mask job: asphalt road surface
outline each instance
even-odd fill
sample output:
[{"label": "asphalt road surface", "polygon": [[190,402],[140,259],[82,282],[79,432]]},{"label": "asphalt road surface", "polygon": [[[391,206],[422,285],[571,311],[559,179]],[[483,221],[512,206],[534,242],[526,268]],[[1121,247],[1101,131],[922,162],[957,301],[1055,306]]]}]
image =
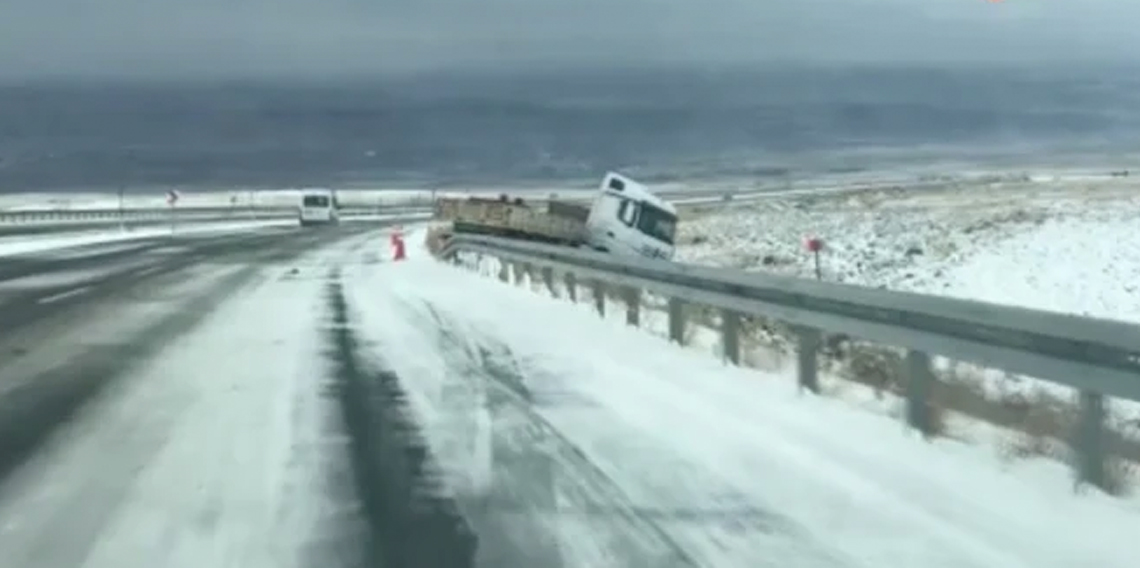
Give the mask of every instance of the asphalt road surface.
[{"label": "asphalt road surface", "polygon": [[[114,220],[96,221],[31,222],[21,223],[0,223],[0,238],[4,238],[65,233],[70,232],[118,230],[119,222]],[[171,223],[169,219],[158,218],[141,220],[135,219],[126,222],[126,226],[132,229],[169,227]],[[232,223],[253,220],[250,215],[235,215],[228,217],[219,215],[218,218],[201,220],[181,220],[180,224],[225,223]],[[277,215],[273,216],[261,215],[260,220],[273,219],[289,219],[287,215]]]},{"label": "asphalt road surface", "polygon": [[[550,526],[552,460],[542,448],[552,444],[568,471],[569,490],[591,495],[616,489],[548,425],[542,425],[521,398],[493,395],[497,490],[457,496],[441,480],[421,419],[408,409],[406,379],[375,367],[374,347],[357,335],[342,286],[342,272],[356,270],[358,276],[387,263],[388,234],[378,225],[348,224],[321,229],[277,228],[219,235],[168,237],[69,248],[4,258],[0,269],[0,566],[73,568],[230,566],[246,568],[560,568],[566,564]],[[651,557],[657,566],[686,567],[693,564],[651,525],[622,521],[621,536],[601,547],[625,566]],[[452,361],[463,376],[487,373]],[[357,293],[372,286],[356,281]]]},{"label": "asphalt road surface", "polygon": [[[104,542],[111,513],[131,499],[115,491],[131,488],[127,481],[152,464],[154,448],[117,454],[118,446],[165,419],[144,413],[153,400],[135,405],[144,385],[130,377],[142,365],[178,345],[180,338],[210,316],[231,296],[277,275],[286,278],[301,272],[296,265],[305,255],[333,247],[383,245],[386,241],[377,224],[355,224],[320,229],[270,228],[238,233],[166,237],[69,248],[0,258],[0,567],[132,565],[131,558],[140,558],[140,565],[263,566],[254,559],[202,556],[149,558],[141,545],[110,553],[100,553],[97,544]],[[354,520],[355,496],[341,496],[348,520],[330,521],[329,526],[348,527],[306,531],[311,535],[323,534],[307,553],[263,564],[282,566],[371,566],[363,557],[359,523]],[[23,503],[41,485],[47,472],[76,471],[85,481],[66,480],[66,495]],[[36,463],[75,460],[73,453],[94,452],[72,468]],[[200,480],[187,487],[168,487],[169,492],[194,494],[202,488]],[[172,438],[168,434],[141,441],[145,445],[168,445]],[[242,364],[242,351],[227,354],[235,366]],[[272,318],[272,310],[243,317]],[[175,401],[176,392],[153,395]],[[193,372],[197,360],[182,368]],[[202,361],[204,369],[220,361]],[[335,487],[324,492],[335,498]]]},{"label": "asphalt road surface", "polygon": [[902,429],[897,420],[835,400],[797,395],[791,378],[730,367],[693,349],[674,348],[648,332],[600,321],[585,298],[579,306],[439,263],[410,241],[407,262],[390,262],[387,231],[377,224],[354,223],[320,229],[268,228],[237,233],[142,239],[0,258],[0,568],[687,568],[698,567],[861,568],[1132,567],[1136,512],[1107,496],[1069,494],[1067,473],[1006,464],[981,446],[925,441]]}]

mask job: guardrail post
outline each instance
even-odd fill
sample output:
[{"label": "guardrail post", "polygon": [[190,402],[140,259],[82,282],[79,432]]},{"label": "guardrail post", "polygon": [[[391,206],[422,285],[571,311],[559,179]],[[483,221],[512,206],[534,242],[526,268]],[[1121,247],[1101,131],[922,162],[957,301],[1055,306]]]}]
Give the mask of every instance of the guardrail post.
[{"label": "guardrail post", "polygon": [[739,365],[741,352],[740,347],[740,339],[741,317],[739,313],[727,310],[723,310],[721,315],[722,321],[722,333],[723,355],[732,365]]},{"label": "guardrail post", "polygon": [[558,296],[554,283],[553,268],[545,265],[541,270],[543,280],[548,290],[552,297],[557,298]]},{"label": "guardrail post", "polygon": [[1100,393],[1081,389],[1079,397],[1080,403],[1080,416],[1074,443],[1074,448],[1077,461],[1077,481],[1090,484],[1105,489],[1108,481],[1105,468],[1104,423],[1106,414],[1104,398]]},{"label": "guardrail post", "polygon": [[512,267],[514,275],[514,284],[521,286],[523,283],[524,266],[520,263],[512,263]]},{"label": "guardrail post", "polygon": [[499,278],[501,282],[505,283],[509,283],[510,279],[510,263],[509,263],[501,258],[499,260]]},{"label": "guardrail post", "polygon": [[684,305],[681,299],[675,298],[670,298],[668,302],[668,313],[669,339],[674,342],[680,345],[684,345],[684,332],[685,324],[683,310]]},{"label": "guardrail post", "polygon": [[567,272],[564,277],[566,290],[568,298],[573,302],[577,302],[576,278],[573,272]]},{"label": "guardrail post", "polygon": [[626,308],[626,324],[637,327],[640,323],[640,315],[641,295],[640,290],[633,288],[629,288],[625,290]]},{"label": "guardrail post", "polygon": [[600,316],[605,316],[605,286],[600,280],[595,280],[593,284],[593,297],[596,310]]},{"label": "guardrail post", "polygon": [[818,351],[821,344],[821,335],[819,329],[809,328],[797,328],[798,344],[797,358],[798,362],[798,383],[800,388],[816,393],[820,392],[818,377]]},{"label": "guardrail post", "polygon": [[931,366],[930,356],[925,352],[911,350],[906,353],[905,361],[907,381],[907,410],[906,415],[909,425],[922,433],[924,437],[930,438],[935,433],[930,401],[934,380],[934,376]]}]

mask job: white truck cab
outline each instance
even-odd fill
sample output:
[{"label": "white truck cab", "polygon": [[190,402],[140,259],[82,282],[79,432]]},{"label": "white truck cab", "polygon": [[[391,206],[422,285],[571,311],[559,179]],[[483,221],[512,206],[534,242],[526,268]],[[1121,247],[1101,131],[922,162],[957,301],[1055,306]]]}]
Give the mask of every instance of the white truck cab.
[{"label": "white truck cab", "polygon": [[603,179],[600,190],[595,199],[586,222],[589,246],[598,250],[617,254],[634,255],[671,260],[675,251],[674,240],[678,221],[675,207],[649,191],[647,187],[635,181],[616,173],[610,172]]},{"label": "white truck cab", "polygon": [[334,191],[326,189],[307,189],[302,191],[299,212],[299,220],[301,227],[315,224],[335,224],[339,222],[338,205]]}]

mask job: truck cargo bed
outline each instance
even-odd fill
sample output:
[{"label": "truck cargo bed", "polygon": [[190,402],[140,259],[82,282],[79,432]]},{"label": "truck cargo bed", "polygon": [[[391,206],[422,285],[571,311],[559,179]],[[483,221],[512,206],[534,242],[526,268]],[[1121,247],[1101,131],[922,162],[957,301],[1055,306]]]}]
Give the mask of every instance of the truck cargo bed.
[{"label": "truck cargo bed", "polygon": [[562,201],[550,200],[547,205],[548,214],[555,216],[573,219],[585,224],[590,214],[590,207],[584,204]]},{"label": "truck cargo bed", "polygon": [[520,201],[443,198],[436,205],[436,219],[452,222],[455,233],[474,233],[561,244],[578,244],[585,241],[585,222],[576,218],[558,215],[535,209]]}]

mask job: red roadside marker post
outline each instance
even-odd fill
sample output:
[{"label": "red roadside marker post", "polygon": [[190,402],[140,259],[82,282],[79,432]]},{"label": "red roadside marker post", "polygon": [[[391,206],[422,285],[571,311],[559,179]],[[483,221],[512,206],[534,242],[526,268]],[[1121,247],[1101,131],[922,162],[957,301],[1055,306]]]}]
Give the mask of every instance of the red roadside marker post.
[{"label": "red roadside marker post", "polygon": [[813,254],[815,272],[817,280],[822,280],[822,276],[820,262],[820,253],[822,250],[824,245],[822,240],[817,237],[809,237],[805,239],[805,248]]}]

